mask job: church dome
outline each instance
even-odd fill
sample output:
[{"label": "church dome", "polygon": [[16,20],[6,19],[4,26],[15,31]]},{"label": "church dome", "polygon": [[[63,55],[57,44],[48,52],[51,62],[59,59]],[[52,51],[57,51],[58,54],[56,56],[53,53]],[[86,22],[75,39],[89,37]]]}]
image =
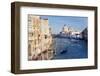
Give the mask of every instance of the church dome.
[{"label": "church dome", "polygon": [[69,30],[68,26],[64,25],[62,31],[64,32],[68,32]]}]

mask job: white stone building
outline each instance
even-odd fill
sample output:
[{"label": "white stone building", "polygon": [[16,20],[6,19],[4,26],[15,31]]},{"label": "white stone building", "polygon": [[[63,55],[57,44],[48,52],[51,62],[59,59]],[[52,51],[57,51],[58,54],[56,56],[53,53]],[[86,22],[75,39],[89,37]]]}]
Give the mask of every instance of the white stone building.
[{"label": "white stone building", "polygon": [[28,16],[28,60],[47,60],[52,58],[53,57],[52,42],[52,38],[50,28],[49,26],[48,19],[41,19],[40,16],[35,16],[31,14],[29,15]]}]

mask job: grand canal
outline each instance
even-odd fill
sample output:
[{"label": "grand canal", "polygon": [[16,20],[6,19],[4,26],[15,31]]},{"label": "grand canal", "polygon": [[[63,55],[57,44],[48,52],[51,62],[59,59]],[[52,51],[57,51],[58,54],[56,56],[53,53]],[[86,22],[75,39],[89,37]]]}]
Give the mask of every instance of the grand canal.
[{"label": "grand canal", "polygon": [[88,50],[87,45],[87,41],[83,40],[70,39],[66,38],[54,38],[54,44],[55,42],[54,46],[55,50],[55,55],[53,59],[73,59],[86,58],[88,57]]}]

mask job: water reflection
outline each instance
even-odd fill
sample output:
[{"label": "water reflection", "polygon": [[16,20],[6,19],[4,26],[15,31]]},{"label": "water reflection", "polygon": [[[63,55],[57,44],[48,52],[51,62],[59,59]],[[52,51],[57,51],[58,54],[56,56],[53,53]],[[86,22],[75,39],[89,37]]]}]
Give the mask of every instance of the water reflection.
[{"label": "water reflection", "polygon": [[54,38],[55,46],[54,44],[55,50],[55,55],[53,59],[73,59],[86,58],[88,57],[87,42],[88,41],[83,40],[79,40],[64,38]]}]

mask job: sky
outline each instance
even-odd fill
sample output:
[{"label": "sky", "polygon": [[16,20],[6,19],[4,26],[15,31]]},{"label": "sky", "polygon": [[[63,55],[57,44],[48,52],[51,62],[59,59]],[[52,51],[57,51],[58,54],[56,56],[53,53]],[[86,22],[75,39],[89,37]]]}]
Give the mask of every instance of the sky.
[{"label": "sky", "polygon": [[85,29],[88,25],[88,18],[86,17],[81,17],[77,16],[79,17],[75,16],[77,17],[73,16],[42,16],[40,17],[44,19],[47,18],[49,22],[49,26],[50,26],[53,34],[59,34],[57,33],[61,32],[62,29],[64,25],[69,26],[67,27],[72,27],[75,31],[79,31],[80,32]]}]

